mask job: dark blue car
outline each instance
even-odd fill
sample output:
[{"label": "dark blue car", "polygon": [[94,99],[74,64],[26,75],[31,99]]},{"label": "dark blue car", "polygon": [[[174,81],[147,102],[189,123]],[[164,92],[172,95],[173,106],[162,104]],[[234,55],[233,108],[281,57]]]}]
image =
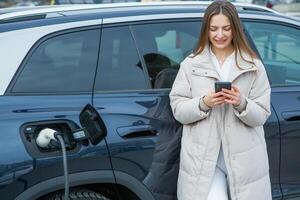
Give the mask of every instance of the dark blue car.
[{"label": "dark blue car", "polygon": [[[61,199],[64,195],[65,183],[61,148],[52,144],[42,147],[36,140],[44,129],[49,128],[61,133],[65,142],[67,154],[69,192],[72,199],[151,200],[175,200],[180,146],[181,125],[175,121],[170,110],[168,95],[181,61],[190,53],[197,41],[199,35],[203,13],[208,3],[167,2],[168,3],[76,5],[1,11],[0,20],[0,81],[0,200]],[[264,126],[268,148],[273,199],[300,199],[300,193],[300,108],[300,22],[259,6],[235,4],[243,23],[248,39],[254,50],[258,52],[264,62],[272,87],[272,115]],[[90,118],[102,121],[96,128],[106,134],[96,141],[90,138],[75,139],[76,131],[87,128],[81,122],[80,114],[88,103],[98,114]]]}]

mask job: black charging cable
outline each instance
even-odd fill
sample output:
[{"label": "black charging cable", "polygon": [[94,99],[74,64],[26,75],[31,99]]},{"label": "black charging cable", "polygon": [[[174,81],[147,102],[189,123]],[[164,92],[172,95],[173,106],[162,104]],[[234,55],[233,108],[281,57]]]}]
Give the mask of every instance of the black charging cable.
[{"label": "black charging cable", "polygon": [[68,172],[67,157],[66,148],[64,140],[61,133],[56,132],[54,135],[54,136],[57,141],[53,140],[53,139],[49,142],[52,143],[57,143],[58,140],[59,141],[61,149],[62,149],[63,162],[64,176],[64,184],[65,188],[64,195],[64,200],[69,200],[69,179]]},{"label": "black charging cable", "polygon": [[[69,200],[69,178],[67,160],[66,145],[64,140],[63,133],[62,133],[50,128],[43,128],[39,133],[36,139],[36,142],[39,147],[43,149],[61,149],[62,151],[63,162],[64,178],[64,183],[65,189],[64,196],[64,200]],[[85,140],[89,138],[89,134],[86,134],[85,129],[79,129],[72,133],[73,139],[75,141],[81,141]]]}]

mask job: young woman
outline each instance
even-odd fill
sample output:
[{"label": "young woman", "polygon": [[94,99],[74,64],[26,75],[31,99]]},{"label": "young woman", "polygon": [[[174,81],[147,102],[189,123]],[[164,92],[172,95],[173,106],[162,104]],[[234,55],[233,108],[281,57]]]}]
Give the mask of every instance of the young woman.
[{"label": "young woman", "polygon": [[[249,46],[245,37],[239,17],[235,8],[230,2],[218,0],[209,5],[204,15],[200,38],[194,53],[185,59],[182,63],[170,94],[171,105],[173,113],[176,119],[183,124],[183,134],[181,143],[180,166],[177,195],[179,200],[226,200],[230,198],[234,200],[272,200],[270,184],[268,158],[264,136],[263,125],[270,114],[270,88],[268,80],[263,64]],[[228,81],[232,83],[231,90],[225,89],[215,93],[214,85],[216,81]]]}]

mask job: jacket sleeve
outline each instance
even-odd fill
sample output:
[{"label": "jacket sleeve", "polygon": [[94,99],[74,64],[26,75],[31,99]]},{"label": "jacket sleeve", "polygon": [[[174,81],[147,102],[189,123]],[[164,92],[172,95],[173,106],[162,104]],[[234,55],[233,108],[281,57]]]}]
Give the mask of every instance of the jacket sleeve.
[{"label": "jacket sleeve", "polygon": [[243,102],[244,100],[244,108],[245,109],[241,110],[238,108],[234,109],[235,114],[242,122],[251,127],[262,126],[270,115],[271,114],[270,107],[270,99],[271,91],[267,75],[264,67],[261,61],[257,61],[257,65],[258,69],[256,73],[256,80],[254,80],[253,84],[248,97],[243,97],[245,98],[241,101]]},{"label": "jacket sleeve", "polygon": [[180,68],[172,87],[170,94],[170,102],[173,114],[176,120],[183,124],[189,124],[201,120],[205,118],[209,115],[209,108],[205,106],[202,102],[202,96],[196,97],[192,97],[192,91],[189,78],[188,71],[188,67],[190,67],[187,62],[183,61],[181,64]]}]

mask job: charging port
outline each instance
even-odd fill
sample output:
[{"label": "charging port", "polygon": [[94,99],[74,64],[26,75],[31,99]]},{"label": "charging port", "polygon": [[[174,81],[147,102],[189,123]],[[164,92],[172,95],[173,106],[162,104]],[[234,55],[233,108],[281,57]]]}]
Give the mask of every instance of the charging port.
[{"label": "charging port", "polygon": [[21,128],[21,137],[25,145],[26,149],[31,156],[37,158],[53,156],[56,156],[60,154],[61,149],[59,145],[48,145],[42,147],[38,145],[36,140],[38,136],[41,131],[47,128],[52,129],[60,133],[65,143],[66,149],[69,152],[77,152],[82,144],[88,144],[88,140],[79,142],[73,139],[73,130],[78,130],[76,129],[80,128],[73,123],[69,121],[65,120],[51,120],[47,121],[32,122],[24,124]]}]

